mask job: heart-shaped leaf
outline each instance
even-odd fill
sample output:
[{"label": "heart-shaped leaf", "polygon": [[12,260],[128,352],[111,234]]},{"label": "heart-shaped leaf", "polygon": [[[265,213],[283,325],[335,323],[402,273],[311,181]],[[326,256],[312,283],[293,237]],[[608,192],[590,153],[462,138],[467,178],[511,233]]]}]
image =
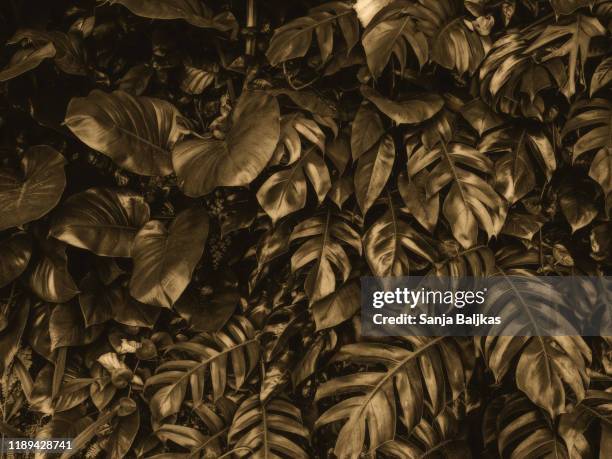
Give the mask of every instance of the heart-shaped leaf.
[{"label": "heart-shaped leaf", "polygon": [[134,269],[130,282],[130,292],[133,297],[144,303],[170,309],[186,288],[191,278],[194,269],[201,257],[203,252],[208,233],[209,223],[208,216],[202,208],[192,208],[182,211],[167,229],[161,221],[154,220],[147,223],[136,236],[132,250],[134,261]]},{"label": "heart-shaped leaf", "polygon": [[169,175],[172,171],[171,150],[174,144],[183,134],[183,128],[180,122],[181,115],[171,103],[158,99],[146,97],[136,97],[122,91],[110,93],[94,90],[86,97],[73,98],[68,105],[65,122],[69,129],[83,142],[91,148],[108,156],[119,166],[137,174],[146,175]]},{"label": "heart-shaped leaf", "polygon": [[67,267],[66,244],[52,239],[39,238],[38,242],[40,250],[40,255],[29,274],[28,285],[37,296],[46,301],[56,303],[61,303],[66,302],[75,296],[78,292],[77,287]]},{"label": "heart-shaped leaf", "polygon": [[29,148],[21,160],[21,173],[8,169],[0,169],[0,231],[36,220],[45,215],[56,206],[60,199],[66,184],[66,178],[64,170],[65,161],[62,155],[51,147],[45,146],[37,146]]},{"label": "heart-shaped leaf", "polygon": [[130,257],[133,240],[137,232],[149,219],[150,214],[149,207],[143,197],[129,191],[100,188],[93,188],[72,196],[65,202],[54,218],[50,231],[50,235],[71,245],[89,250],[100,256],[119,257]]},{"label": "heart-shaped leaf", "polygon": [[32,251],[30,238],[25,233],[19,232],[1,241],[0,242],[0,276],[0,288],[5,286],[21,275],[28,265]]},{"label": "heart-shaped leaf", "polygon": [[224,140],[220,140],[212,138],[187,140],[177,144],[173,151],[172,160],[179,181],[179,185],[185,194],[192,197],[198,197],[209,193],[217,186],[246,186],[261,173],[272,156],[280,136],[279,107],[275,98],[264,93],[248,91],[242,94],[231,116],[231,127]]}]

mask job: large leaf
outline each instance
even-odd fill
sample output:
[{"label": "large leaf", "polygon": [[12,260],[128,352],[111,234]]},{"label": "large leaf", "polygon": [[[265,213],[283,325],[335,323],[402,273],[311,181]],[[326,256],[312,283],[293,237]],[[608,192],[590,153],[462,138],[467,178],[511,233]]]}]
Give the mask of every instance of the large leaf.
[{"label": "large leaf", "polygon": [[206,240],[208,235],[209,223],[208,217],[204,209],[193,208],[181,211],[167,229],[162,222],[155,220],[150,221],[137,233],[132,249],[132,255],[134,259],[134,269],[130,282],[130,294],[142,303],[168,308],[170,309],[186,288],[191,278],[193,272],[203,253]]},{"label": "large leaf", "polygon": [[357,233],[344,219],[327,210],[324,214],[309,218],[294,227],[289,240],[306,239],[294,253],[291,259],[291,268],[294,272],[307,266],[311,265],[305,280],[304,287],[311,303],[319,300],[334,292],[336,288],[336,273],[344,283],[348,279],[351,269],[351,264],[342,244],[352,246],[357,252],[361,254],[361,242]]},{"label": "large leaf", "polygon": [[365,256],[374,275],[379,277],[408,275],[410,263],[408,253],[415,254],[431,263],[437,260],[437,251],[430,241],[419,233],[400,217],[398,208],[396,208],[391,196],[387,196],[387,210],[379,219],[375,221],[365,234],[363,243]]},{"label": "large leaf", "polygon": [[238,457],[258,457],[267,458],[287,456],[298,459],[306,459],[311,457],[300,443],[308,442],[309,434],[308,430],[304,427],[300,410],[287,400],[280,398],[275,398],[263,404],[256,394],[242,401],[235,414],[228,435],[229,442]]},{"label": "large leaf", "polygon": [[25,270],[30,260],[32,250],[31,241],[27,234],[20,232],[14,234],[7,238],[0,241],[0,252],[2,255],[0,258],[0,288],[4,287],[22,274]]},{"label": "large leaf", "polygon": [[359,36],[359,26],[355,12],[349,4],[342,2],[329,2],[323,5],[311,9],[308,15],[294,20],[275,30],[268,49],[266,55],[271,65],[275,66],[288,60],[304,56],[310,48],[314,31],[316,35],[320,50],[321,61],[326,62],[331,55],[334,45],[334,23],[339,27],[346,42],[347,52],[356,44]]},{"label": "large leaf", "polygon": [[606,34],[606,30],[597,18],[578,14],[571,21],[555,25],[549,25],[523,53],[529,54],[545,48],[548,53],[541,59],[545,61],[559,57],[567,57],[568,61],[567,74],[567,80],[562,89],[563,94],[568,98],[574,95],[576,91],[576,74],[584,82],[584,67],[589,56],[589,48],[592,38]]},{"label": "large leaf", "polygon": [[387,134],[381,139],[379,143],[358,159],[354,181],[356,198],[364,216],[374,203],[383,190],[388,180],[392,170],[395,158],[395,145],[391,136]]},{"label": "large leaf", "polygon": [[355,161],[363,154],[375,145],[385,132],[380,117],[377,112],[367,105],[361,105],[356,114],[351,126],[351,136],[350,140],[352,157]]},{"label": "large leaf", "polygon": [[136,97],[122,91],[107,93],[94,89],[87,97],[72,98],[68,106],[65,119],[66,126],[83,142],[91,148],[107,155],[119,166],[137,174],[146,175],[169,175],[172,171],[171,150],[175,142],[182,136],[183,130],[180,121],[180,112],[170,103],[163,100],[141,96]]},{"label": "large leaf", "polygon": [[50,235],[71,245],[89,250],[100,256],[129,257],[133,240],[137,232],[149,219],[150,214],[149,207],[143,197],[131,192],[123,190],[114,190],[103,188],[93,188],[72,196],[67,200],[55,215],[50,231]]},{"label": "large leaf", "polygon": [[428,404],[435,415],[443,409],[448,397],[454,401],[466,388],[465,365],[462,359],[461,349],[451,338],[405,337],[405,347],[399,345],[368,342],[349,344],[342,347],[333,360],[355,366],[364,365],[373,366],[363,371],[358,371],[331,379],[318,386],[315,398],[319,400],[348,395],[321,414],[314,425],[316,429],[328,424],[342,421],[343,425],[336,439],[334,452],[337,457],[356,459],[361,456],[367,437],[370,441],[367,450],[375,450],[395,437],[398,418],[409,432],[420,422]]},{"label": "large leaf", "polygon": [[28,285],[33,292],[40,298],[46,301],[56,303],[66,302],[75,296],[78,292],[77,287],[67,267],[66,245],[62,242],[51,239],[38,238],[39,251],[39,255],[33,263],[33,267],[29,272]]},{"label": "large leaf", "polygon": [[189,196],[196,197],[210,193],[216,186],[245,186],[255,179],[263,170],[272,156],[280,136],[279,117],[279,107],[276,98],[260,92],[245,91],[241,96],[231,116],[231,127],[224,140],[211,138],[186,140],[175,146],[172,159],[181,189]]},{"label": "large leaf", "polygon": [[44,216],[57,205],[66,185],[66,178],[64,170],[65,161],[63,156],[51,147],[45,146],[35,146],[26,151],[21,160],[21,172],[5,168],[0,168],[0,231],[36,220]]},{"label": "large leaf", "polygon": [[108,0],[112,4],[120,4],[126,7],[136,15],[152,19],[163,19],[167,20],[182,19],[197,27],[206,28],[211,28],[223,31],[227,31],[236,27],[235,19],[231,13],[227,12],[213,17],[209,9],[202,4],[199,0]]}]

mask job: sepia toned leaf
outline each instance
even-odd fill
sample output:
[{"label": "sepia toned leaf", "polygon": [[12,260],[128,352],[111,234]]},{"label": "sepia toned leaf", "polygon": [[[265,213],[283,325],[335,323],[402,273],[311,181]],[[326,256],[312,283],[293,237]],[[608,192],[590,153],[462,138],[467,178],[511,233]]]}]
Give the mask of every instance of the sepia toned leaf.
[{"label": "sepia toned leaf", "polygon": [[66,178],[64,170],[65,161],[62,155],[51,147],[45,146],[35,146],[26,151],[21,160],[21,171],[17,171],[5,168],[0,168],[0,231],[25,224],[44,216],[57,205],[66,185]]},{"label": "sepia toned leaf", "polygon": [[352,157],[355,161],[363,154],[372,148],[378,142],[385,132],[380,117],[376,111],[372,109],[367,105],[362,105],[357,112],[351,126],[351,137],[350,142]]},{"label": "sepia toned leaf", "polygon": [[176,108],[167,101],[140,96],[136,97],[122,91],[107,93],[94,89],[87,97],[78,97],[71,100],[66,112],[65,123],[72,133],[89,147],[108,156],[119,166],[137,174],[146,175],[169,175],[172,171],[171,149],[183,134],[184,129],[181,125],[180,114]]},{"label": "sepia toned leaf", "polygon": [[431,118],[442,108],[444,103],[442,98],[436,94],[430,93],[412,95],[401,101],[394,101],[384,98],[376,91],[366,86],[362,86],[361,91],[365,98],[370,101],[383,113],[398,124],[413,124],[422,122]]},{"label": "sepia toned leaf", "polygon": [[46,43],[40,47],[20,50],[15,53],[6,67],[0,71],[0,83],[17,77],[22,74],[34,69],[40,65],[44,60],[54,57],[56,53],[55,46],[51,43]]},{"label": "sepia toned leaf", "polygon": [[49,235],[74,246],[89,250],[100,256],[129,257],[131,253],[132,243],[137,232],[149,219],[150,212],[149,207],[142,197],[130,192],[100,188],[93,188],[68,198],[59,211],[55,214]]},{"label": "sepia toned leaf", "polygon": [[219,186],[246,186],[261,173],[272,156],[280,135],[278,101],[273,97],[255,92],[247,91],[240,98],[232,114],[232,126],[224,140],[210,138],[186,140],[177,144],[173,151],[172,160],[178,179],[179,186],[187,196],[198,197],[209,193]]},{"label": "sepia toned leaf", "polygon": [[18,232],[5,239],[0,242],[0,253],[2,253],[0,260],[0,288],[4,287],[17,278],[24,272],[30,260],[32,252],[32,246],[31,241],[27,234],[22,232]]},{"label": "sepia toned leaf", "polygon": [[390,176],[395,158],[395,146],[393,139],[390,135],[385,135],[379,143],[358,159],[354,182],[356,197],[362,212],[364,216],[382,192]]},{"label": "sepia toned leaf", "polygon": [[161,307],[170,308],[176,302],[187,286],[191,278],[193,271],[203,252],[209,229],[209,222],[207,214],[201,209],[192,208],[184,210],[174,219],[167,229],[161,221],[153,220],[147,223],[136,235],[132,249],[132,255],[134,259],[134,271],[130,280],[130,293],[134,298],[143,303]]}]

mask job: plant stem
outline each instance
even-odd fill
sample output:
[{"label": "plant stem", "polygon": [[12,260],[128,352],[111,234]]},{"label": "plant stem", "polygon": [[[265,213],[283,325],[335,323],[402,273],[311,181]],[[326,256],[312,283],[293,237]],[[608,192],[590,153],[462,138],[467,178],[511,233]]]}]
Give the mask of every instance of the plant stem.
[{"label": "plant stem", "polygon": [[247,0],[247,21],[246,25],[249,34],[247,35],[246,44],[245,54],[248,56],[255,56],[256,40],[255,34],[256,20],[256,15],[255,0]]}]

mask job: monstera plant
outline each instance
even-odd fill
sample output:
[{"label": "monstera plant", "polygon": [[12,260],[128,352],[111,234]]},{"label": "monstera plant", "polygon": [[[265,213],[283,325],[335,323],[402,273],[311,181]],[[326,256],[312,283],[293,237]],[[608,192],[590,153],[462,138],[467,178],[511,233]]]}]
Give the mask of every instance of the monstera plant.
[{"label": "monstera plant", "polygon": [[[61,458],[419,458],[426,457],[575,458],[612,457],[612,339],[604,336],[367,337],[361,334],[360,277],[422,275],[495,277],[497,288],[527,295],[524,286],[512,284],[512,276],[609,275],[611,262],[612,152],[612,3],[608,0],[53,0],[8,0],[0,3],[0,326],[0,428],[3,438],[73,439]],[[567,302],[572,315],[588,316],[588,304]],[[527,308],[547,308],[552,298],[540,297]]]}]

